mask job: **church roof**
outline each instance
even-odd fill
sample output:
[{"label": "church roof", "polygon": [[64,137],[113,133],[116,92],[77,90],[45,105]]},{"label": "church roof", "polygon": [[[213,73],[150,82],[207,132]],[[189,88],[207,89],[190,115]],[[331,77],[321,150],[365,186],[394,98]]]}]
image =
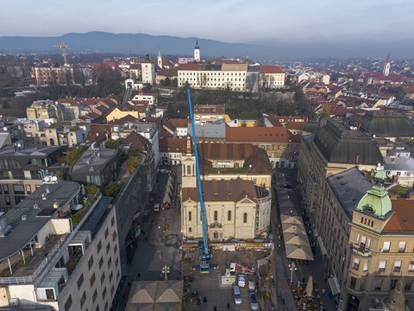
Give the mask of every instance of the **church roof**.
[{"label": "church roof", "polygon": [[336,120],[328,119],[326,125],[319,128],[315,137],[315,144],[328,162],[337,163],[350,163],[370,165],[375,165],[383,162],[383,158],[377,146],[370,136],[362,133],[360,131],[347,129],[343,124]]}]

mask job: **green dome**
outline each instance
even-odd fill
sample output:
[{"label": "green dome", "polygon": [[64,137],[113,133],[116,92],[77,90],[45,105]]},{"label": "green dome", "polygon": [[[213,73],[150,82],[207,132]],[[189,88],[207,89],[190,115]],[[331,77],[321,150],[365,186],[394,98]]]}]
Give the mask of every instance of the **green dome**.
[{"label": "green dome", "polygon": [[357,205],[356,210],[358,210],[379,218],[385,218],[392,209],[392,205],[388,193],[382,185],[374,185],[362,198]]}]

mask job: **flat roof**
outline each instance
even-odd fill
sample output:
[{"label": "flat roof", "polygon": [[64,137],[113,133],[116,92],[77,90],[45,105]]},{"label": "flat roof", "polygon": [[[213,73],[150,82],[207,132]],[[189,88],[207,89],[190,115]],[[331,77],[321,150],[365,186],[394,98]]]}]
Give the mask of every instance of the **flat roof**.
[{"label": "flat roof", "polygon": [[99,230],[103,221],[104,221],[107,215],[111,209],[111,203],[113,199],[112,197],[104,196],[103,196],[96,205],[93,210],[85,221],[80,229],[80,231],[90,231],[91,233],[92,238],[94,237]]},{"label": "flat roof", "polygon": [[56,202],[60,207],[67,203],[80,189],[80,184],[70,181],[61,181],[55,184],[43,184],[32,194],[19,203],[15,208],[10,209],[0,220],[4,227],[9,225],[11,231],[3,237],[0,237],[0,261],[15,254],[27,245],[27,244],[50,219],[55,218],[58,210],[53,207]]}]

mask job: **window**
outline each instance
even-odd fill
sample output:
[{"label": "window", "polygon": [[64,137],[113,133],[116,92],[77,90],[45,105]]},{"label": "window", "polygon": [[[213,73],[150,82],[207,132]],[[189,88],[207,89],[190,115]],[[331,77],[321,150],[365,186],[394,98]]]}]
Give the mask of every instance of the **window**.
[{"label": "window", "polygon": [[229,211],[227,213],[227,220],[230,221],[232,220],[232,213],[233,212]]},{"label": "window", "polygon": [[381,291],[383,282],[383,279],[381,278],[376,278],[374,284],[374,290],[379,291]]},{"label": "window", "polygon": [[106,247],[106,253],[108,253],[110,249],[110,244],[108,243]]},{"label": "window", "polygon": [[218,219],[218,211],[214,211],[214,221],[217,221]]},{"label": "window", "polygon": [[389,241],[385,241],[383,244],[382,252],[386,253],[389,252],[390,248],[390,246],[391,242]]},{"label": "window", "polygon": [[396,279],[392,279],[390,283],[390,288],[391,290],[395,288],[398,280]]},{"label": "window", "polygon": [[113,272],[111,271],[109,278],[110,281],[112,281],[113,277]]},{"label": "window", "polygon": [[192,221],[192,213],[190,210],[188,213],[188,221]]},{"label": "window", "polygon": [[97,289],[95,289],[95,290],[92,297],[92,301],[95,302],[97,297]]},{"label": "window", "polygon": [[380,260],[382,261],[379,261],[378,271],[380,272],[384,272],[386,267],[386,261],[384,260]]},{"label": "window", "polygon": [[398,252],[403,253],[401,252],[405,252],[406,244],[406,242],[404,241],[400,241],[398,245]]},{"label": "window", "polygon": [[96,277],[95,273],[93,273],[90,279],[90,285],[93,286],[95,282],[96,278]]},{"label": "window", "polygon": [[187,176],[191,175],[191,166],[189,165],[187,165]]},{"label": "window", "polygon": [[100,240],[97,245],[97,252],[99,253],[102,247],[102,241]]},{"label": "window", "polygon": [[354,258],[353,263],[353,269],[355,270],[359,270],[360,260],[359,258]]},{"label": "window", "polygon": [[414,261],[411,261],[408,266],[408,271],[410,272],[414,272]]},{"label": "window", "polygon": [[398,261],[394,261],[393,273],[394,272],[400,272],[401,270],[401,260],[396,260]]},{"label": "window", "polygon": [[351,277],[350,284],[350,288],[355,289],[356,285],[356,283],[357,279],[355,277]]},{"label": "window", "polygon": [[106,287],[105,287],[102,293],[102,297],[105,298],[107,291]]},{"label": "window", "polygon": [[94,261],[93,258],[93,256],[91,256],[88,261],[88,267],[90,270],[92,266]]},{"label": "window", "polygon": [[83,294],[80,300],[80,304],[82,308],[86,300],[86,295],[84,291]]},{"label": "window", "polygon": [[116,253],[118,248],[116,244],[114,247],[114,253]]},{"label": "window", "polygon": [[64,305],[64,310],[67,311],[71,308],[72,303],[72,299],[71,294],[66,301]]},{"label": "window", "polygon": [[108,268],[108,270],[112,262],[112,257],[109,257],[107,265]]},{"label": "window", "polygon": [[367,259],[364,263],[363,268],[363,272],[369,271],[368,270],[368,262]]},{"label": "window", "polygon": [[113,226],[115,222],[115,220],[114,215],[111,219],[111,226]]},{"label": "window", "polygon": [[247,223],[247,213],[244,213],[243,216],[243,223]]},{"label": "window", "polygon": [[115,240],[117,237],[117,231],[115,230],[112,235],[113,242],[114,240],[115,242]]},{"label": "window", "polygon": [[54,290],[52,289],[46,289],[45,291],[47,301],[48,300],[55,300]]},{"label": "window", "polygon": [[81,274],[77,281],[77,286],[79,290],[82,285],[84,280],[84,278],[83,274]]},{"label": "window", "polygon": [[406,281],[405,284],[405,291],[411,291],[412,287],[412,281]]},{"label": "window", "polygon": [[108,237],[109,231],[107,227],[104,234],[105,236],[106,239]]},{"label": "window", "polygon": [[192,228],[190,226],[188,229],[189,234],[190,233],[192,233]]}]

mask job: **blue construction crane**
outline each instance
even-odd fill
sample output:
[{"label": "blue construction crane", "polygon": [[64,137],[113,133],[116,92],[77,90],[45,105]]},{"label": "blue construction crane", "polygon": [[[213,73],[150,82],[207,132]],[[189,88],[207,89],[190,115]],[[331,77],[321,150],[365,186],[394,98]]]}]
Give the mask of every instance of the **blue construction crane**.
[{"label": "blue construction crane", "polygon": [[200,257],[199,272],[203,274],[210,273],[211,268],[210,267],[211,254],[210,250],[208,246],[207,229],[206,216],[205,206],[203,198],[203,193],[201,180],[197,143],[195,127],[194,116],[192,106],[192,102],[191,89],[188,85],[187,90],[189,113],[191,124],[191,128],[193,140],[193,144],[196,163],[196,169],[197,183],[199,195],[199,200],[200,204],[202,225],[203,238],[202,243],[199,248],[200,248]]}]

